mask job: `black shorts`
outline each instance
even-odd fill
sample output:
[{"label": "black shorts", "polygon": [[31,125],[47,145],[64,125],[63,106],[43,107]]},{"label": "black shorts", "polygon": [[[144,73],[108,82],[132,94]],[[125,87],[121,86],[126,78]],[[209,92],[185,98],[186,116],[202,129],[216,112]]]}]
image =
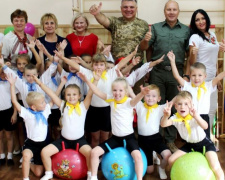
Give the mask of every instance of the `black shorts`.
[{"label": "black shorts", "polygon": [[[19,116],[19,112],[17,115],[17,121],[18,123],[23,122],[23,118]],[[18,103],[22,106],[24,106],[22,100],[18,100]]]},{"label": "black shorts", "polygon": [[23,150],[27,149],[31,150],[33,154],[34,164],[37,165],[43,165],[41,157],[41,152],[44,147],[48,145],[47,141],[37,142],[35,142],[29,139],[26,139],[25,142],[24,146],[22,148]]},{"label": "black shorts", "polygon": [[0,131],[4,130],[8,131],[12,131],[16,129],[16,124],[12,124],[11,122],[11,118],[13,114],[14,111],[12,107],[11,108],[4,110],[0,111],[0,115],[1,119],[0,124]]},{"label": "black shorts", "polygon": [[59,109],[51,109],[51,113],[48,118],[48,122],[50,126],[59,126],[59,120],[61,117],[61,113]]},{"label": "black shorts", "polygon": [[111,130],[111,113],[110,106],[104,107],[96,107],[90,106],[87,112],[85,124],[85,130],[88,132],[96,132],[100,130],[108,132],[112,131]]},{"label": "black shorts", "polygon": [[55,141],[50,144],[52,144],[57,147],[57,148],[60,152],[62,149],[62,141],[64,141],[65,147],[67,149],[74,149],[75,151],[77,143],[79,143],[79,149],[84,145],[88,145],[88,144],[84,136],[83,135],[80,139],[74,140],[69,140],[65,139],[62,135],[60,138]]},{"label": "black shorts", "polygon": [[216,149],[212,141],[206,136],[205,139],[204,139],[201,141],[197,143],[188,143],[188,142],[179,149],[185,152],[192,152],[192,150],[199,152],[201,152],[202,154],[203,150],[203,146],[205,146],[205,148],[206,152],[211,151],[217,152],[216,151]]},{"label": "black shorts", "polygon": [[153,151],[158,152],[156,153],[161,154],[161,152],[168,149],[169,150],[167,146],[164,144],[162,136],[161,137],[160,133],[158,133],[150,136],[146,136],[138,135],[138,142],[140,147],[144,152],[147,158],[148,166],[154,165],[153,164]]},{"label": "black shorts", "polygon": [[205,131],[207,137],[210,139],[210,129],[209,116],[208,114],[200,114],[201,117],[207,122],[208,126],[208,128],[203,130]]},{"label": "black shorts", "polygon": [[139,150],[139,146],[134,134],[134,133],[131,134],[126,136],[120,137],[118,137],[114,135],[104,142],[99,145],[105,152],[105,153],[109,151],[105,144],[106,143],[111,147],[109,148],[113,149],[117,147],[124,147],[124,143],[123,140],[126,140],[126,148],[130,153],[135,150]]}]

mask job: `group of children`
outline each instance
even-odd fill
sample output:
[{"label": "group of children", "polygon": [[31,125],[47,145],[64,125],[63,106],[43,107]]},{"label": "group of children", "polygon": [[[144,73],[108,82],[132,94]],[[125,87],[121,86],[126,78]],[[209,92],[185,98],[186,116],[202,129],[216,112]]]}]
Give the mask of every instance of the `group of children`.
[{"label": "group of children", "polygon": [[[127,141],[127,148],[134,160],[137,179],[142,180],[143,165],[139,146],[146,153],[148,163],[147,174],[154,171],[152,152],[154,151],[161,155],[161,162],[159,168],[160,179],[167,179],[165,168],[169,162],[170,167],[176,159],[193,149],[202,152],[202,147],[206,146],[206,157],[215,175],[218,180],[224,179],[224,174],[219,162],[214,145],[211,141],[208,132],[203,130],[210,128],[207,119],[210,101],[210,95],[215,89],[218,82],[225,77],[225,72],[220,73],[212,82],[205,82],[206,75],[205,66],[200,63],[196,63],[191,67],[190,82],[186,82],[178,73],[173,52],[168,52],[167,56],[170,60],[174,77],[182,87],[182,91],[171,101],[163,105],[158,105],[160,99],[160,89],[154,84],[144,87],[140,87],[141,91],[136,96],[133,92],[131,87],[157,64],[163,61],[163,57],[153,62],[146,63],[126,77],[122,77],[121,69],[132,59],[134,65],[139,59],[135,57],[137,48],[114,67],[107,69],[106,57],[101,53],[93,56],[91,66],[78,57],[65,58],[63,54],[63,48],[55,52],[55,56],[44,63],[36,53],[36,65],[30,64],[25,55],[17,57],[16,62],[18,71],[14,71],[7,66],[1,56],[0,63],[0,88],[3,90],[1,94],[0,115],[6,118],[1,125],[0,136],[1,146],[0,151],[0,165],[4,164],[5,158],[2,140],[3,128],[6,132],[8,147],[7,164],[12,163],[12,154],[13,146],[12,137],[17,111],[25,124],[27,137],[23,146],[23,152],[22,171],[24,180],[29,180],[29,174],[30,168],[36,176],[41,177],[45,173],[41,180],[47,180],[53,178],[51,156],[62,150],[61,142],[64,141],[65,147],[74,149],[79,142],[79,152],[85,156],[88,169],[87,180],[96,180],[97,176],[100,157],[108,151],[105,142],[112,148],[123,146],[123,139]],[[180,135],[187,143],[172,155],[170,151],[164,143],[159,131],[160,124],[163,128],[174,124]],[[48,129],[48,123],[54,124],[55,140],[49,144],[46,140]],[[138,141],[136,140],[133,127],[134,107],[138,117]],[[91,132],[91,145],[87,142],[84,131]],[[171,116],[171,109],[174,104],[178,113]],[[68,65],[67,71],[62,68],[61,61]],[[35,55],[34,41],[29,46]],[[23,105],[18,102],[17,94],[19,92]],[[38,80],[38,73],[44,68],[43,72]],[[39,52],[45,53],[43,45]],[[57,128],[60,124],[61,135]],[[112,136],[108,138],[111,130]],[[64,100],[60,99],[62,94]],[[65,89],[61,92],[65,85]]]}]

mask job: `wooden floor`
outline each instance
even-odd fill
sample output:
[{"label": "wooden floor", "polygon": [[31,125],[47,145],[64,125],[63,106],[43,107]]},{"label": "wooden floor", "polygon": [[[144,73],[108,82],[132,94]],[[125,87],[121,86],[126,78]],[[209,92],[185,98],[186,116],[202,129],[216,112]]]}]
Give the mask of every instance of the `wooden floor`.
[{"label": "wooden floor", "polygon": [[[0,166],[0,180],[22,180],[22,170],[18,168],[19,166],[19,160],[21,156],[14,156],[14,159],[15,165],[11,167],[7,167],[6,165],[2,166]],[[219,147],[220,151],[217,153],[222,167],[225,173],[225,139],[220,139],[219,142]],[[155,167],[155,171],[153,174],[149,175],[145,175],[143,179],[146,180],[158,180],[160,179],[158,174],[156,164]],[[100,170],[98,176],[99,180],[105,180]],[[30,176],[30,180],[37,180],[40,178],[36,178],[31,172]],[[178,148],[181,144],[181,142],[177,141],[176,143],[178,146]],[[59,180],[58,178],[54,178],[51,180]],[[168,179],[170,179],[169,177],[169,173],[167,170]]]}]

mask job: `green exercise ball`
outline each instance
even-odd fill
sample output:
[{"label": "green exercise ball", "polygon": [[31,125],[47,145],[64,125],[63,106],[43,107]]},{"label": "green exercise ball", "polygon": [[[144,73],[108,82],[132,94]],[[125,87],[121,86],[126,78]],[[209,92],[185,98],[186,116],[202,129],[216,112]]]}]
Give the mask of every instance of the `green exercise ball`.
[{"label": "green exercise ball", "polygon": [[4,35],[5,35],[11,31],[14,31],[14,27],[12,26],[8,26],[10,27],[6,27],[4,31]]}]

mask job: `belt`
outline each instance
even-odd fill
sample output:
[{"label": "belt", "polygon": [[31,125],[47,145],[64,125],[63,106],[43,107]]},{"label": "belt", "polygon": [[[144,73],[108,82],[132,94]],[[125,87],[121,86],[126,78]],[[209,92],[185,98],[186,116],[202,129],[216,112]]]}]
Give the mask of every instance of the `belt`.
[{"label": "belt", "polygon": [[163,69],[167,71],[171,71],[172,69],[172,67],[170,66],[164,66]]},{"label": "belt", "polygon": [[[172,67],[169,65],[165,66],[161,65],[156,65],[158,66],[154,66],[158,69],[161,69],[167,71],[172,71]],[[181,64],[175,66],[177,66],[177,69],[182,69],[183,67],[183,65],[179,65]]]}]

